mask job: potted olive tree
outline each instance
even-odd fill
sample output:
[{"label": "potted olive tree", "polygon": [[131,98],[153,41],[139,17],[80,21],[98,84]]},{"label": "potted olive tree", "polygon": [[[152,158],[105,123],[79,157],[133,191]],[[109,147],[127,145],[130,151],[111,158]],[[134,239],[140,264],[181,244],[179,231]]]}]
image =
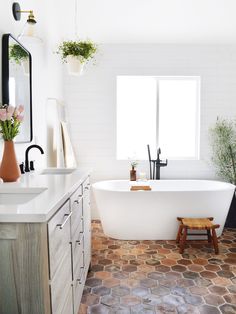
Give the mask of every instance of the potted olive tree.
[{"label": "potted olive tree", "polygon": [[97,51],[97,46],[91,41],[86,40],[88,41],[63,41],[59,46],[57,52],[60,55],[63,62],[67,63],[69,73],[75,75],[79,75],[82,73],[84,64],[94,57]]},{"label": "potted olive tree", "polygon": [[[236,119],[218,119],[214,126],[210,130],[210,137],[212,149],[212,161],[216,169],[217,175],[226,181],[236,185]],[[236,228],[236,199],[234,195],[229,212],[226,222],[226,226]]]},{"label": "potted olive tree", "polygon": [[16,64],[21,65],[22,65],[24,72],[27,76],[29,73],[29,57],[27,51],[23,49],[20,45],[16,44],[14,44],[10,46],[9,51],[9,59]]}]

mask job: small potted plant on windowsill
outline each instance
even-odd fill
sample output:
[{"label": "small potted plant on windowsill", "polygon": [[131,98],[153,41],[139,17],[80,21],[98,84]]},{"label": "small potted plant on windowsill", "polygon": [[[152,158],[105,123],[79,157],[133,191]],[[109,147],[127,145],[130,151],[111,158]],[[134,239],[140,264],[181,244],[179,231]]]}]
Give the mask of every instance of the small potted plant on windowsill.
[{"label": "small potted plant on windowsill", "polygon": [[29,73],[29,63],[28,58],[29,58],[28,54],[21,46],[17,44],[14,44],[10,46],[9,53],[9,59],[13,62],[19,65],[22,65],[24,72],[27,76]]},{"label": "small potted plant on windowsill", "polygon": [[90,60],[91,59],[93,59],[97,51],[97,47],[96,44],[91,41],[87,40],[88,41],[63,41],[59,46],[57,52],[60,55],[63,62],[67,63],[69,73],[73,75],[79,75],[82,73],[84,64]]}]

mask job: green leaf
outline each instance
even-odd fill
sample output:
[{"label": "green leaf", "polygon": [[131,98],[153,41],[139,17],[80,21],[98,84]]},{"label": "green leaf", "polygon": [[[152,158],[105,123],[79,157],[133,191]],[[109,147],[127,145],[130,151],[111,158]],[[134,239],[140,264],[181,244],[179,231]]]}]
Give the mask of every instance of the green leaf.
[{"label": "green leaf", "polygon": [[9,50],[9,59],[15,61],[15,63],[20,64],[20,63],[22,60],[26,60],[29,57],[27,51],[23,49],[20,45],[16,44],[12,44],[14,45],[10,45]]},{"label": "green leaf", "polygon": [[97,45],[91,41],[64,41],[58,48],[57,53],[61,55],[63,62],[66,62],[66,57],[70,55],[74,56],[79,58],[81,63],[83,63],[93,58],[97,51]]},{"label": "green leaf", "polygon": [[210,128],[210,139],[212,151],[212,161],[216,169],[216,173],[223,179],[231,183],[236,184],[236,168],[235,170],[236,162],[236,120],[218,119],[214,127]]}]

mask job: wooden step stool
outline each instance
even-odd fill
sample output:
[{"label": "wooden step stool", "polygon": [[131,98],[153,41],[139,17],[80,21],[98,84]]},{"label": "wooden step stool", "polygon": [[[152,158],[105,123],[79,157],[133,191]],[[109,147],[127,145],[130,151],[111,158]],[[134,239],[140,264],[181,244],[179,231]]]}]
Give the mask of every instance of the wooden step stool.
[{"label": "wooden step stool", "polygon": [[206,234],[209,243],[213,243],[215,254],[219,254],[218,242],[215,229],[219,228],[221,226],[218,224],[214,224],[212,223],[213,219],[212,217],[208,218],[182,218],[178,217],[177,220],[181,222],[179,229],[177,234],[176,243],[180,243],[180,248],[179,250],[180,254],[183,254],[188,234],[189,235],[204,235],[204,233],[188,233],[188,230],[206,230]]}]

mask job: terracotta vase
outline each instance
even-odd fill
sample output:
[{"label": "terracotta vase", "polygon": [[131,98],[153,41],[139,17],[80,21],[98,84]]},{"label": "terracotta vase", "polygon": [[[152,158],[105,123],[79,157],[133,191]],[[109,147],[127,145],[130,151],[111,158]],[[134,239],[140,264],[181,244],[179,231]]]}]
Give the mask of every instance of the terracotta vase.
[{"label": "terracotta vase", "polygon": [[0,168],[0,179],[1,177],[4,182],[15,182],[20,176],[21,175],[15,152],[14,143],[13,141],[4,141],[4,148],[2,160]]}]

